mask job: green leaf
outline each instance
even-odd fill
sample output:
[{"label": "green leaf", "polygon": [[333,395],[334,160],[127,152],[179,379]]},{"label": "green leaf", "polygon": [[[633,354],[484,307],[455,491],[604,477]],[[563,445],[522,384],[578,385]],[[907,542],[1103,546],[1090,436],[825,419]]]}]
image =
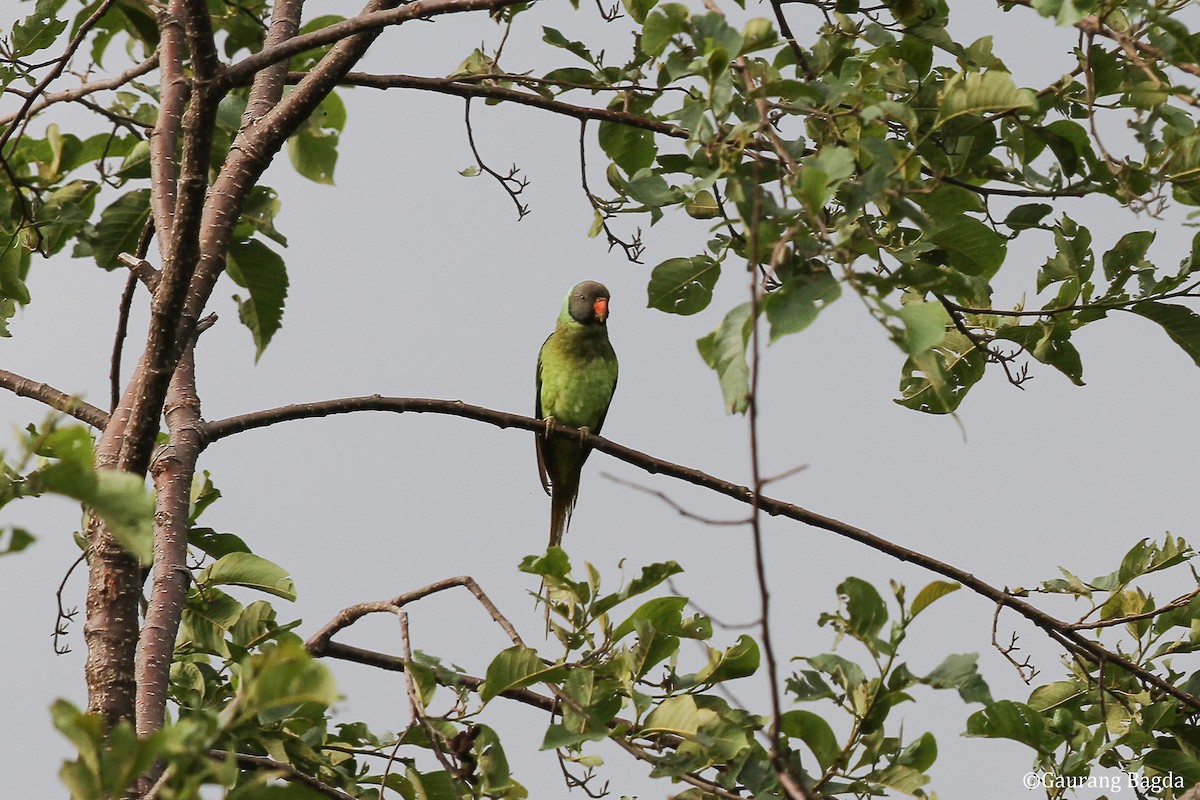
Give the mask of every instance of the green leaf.
[{"label": "green leaf", "polygon": [[520,646],[514,646],[503,651],[496,656],[488,667],[484,684],[480,689],[480,700],[485,703],[506,691],[524,688],[536,683],[557,681],[566,673],[566,667],[560,664],[545,665],[534,649]]},{"label": "green leaf", "polygon": [[194,527],[189,530],[188,537],[189,545],[196,547],[214,558],[218,559],[228,554],[238,552],[250,552],[250,549],[242,539],[234,534],[228,533],[219,533],[211,528],[201,527]]},{"label": "green leaf", "polygon": [[928,413],[941,414],[953,412],[963,400],[971,387],[983,377],[987,358],[961,333],[955,330],[947,332],[942,342],[926,353],[910,357],[903,366],[900,387],[901,396],[895,402],[903,406]]},{"label": "green leaf", "polygon": [[37,471],[31,479],[40,489],[69,497],[78,501],[98,516],[115,539],[143,565],[152,563],[154,500],[141,476],[117,470],[95,468],[90,432],[80,426],[56,429],[44,442],[49,455],[57,459]]},{"label": "green leaf", "polygon": [[698,255],[690,258],[675,258],[662,262],[653,269],[647,289],[648,295],[648,307],[681,315],[695,314],[708,306],[712,298],[713,289],[720,275],[720,264],[708,256]]},{"label": "green leaf", "polygon": [[685,203],[685,212],[691,217],[697,219],[711,219],[720,215],[720,208],[713,193],[705,189],[698,192]]},{"label": "green leaf", "polygon": [[30,303],[30,295],[25,280],[29,268],[30,252],[20,242],[20,236],[12,236],[0,251],[0,296],[20,305],[24,305]]},{"label": "green leaf", "polygon": [[831,273],[822,272],[812,276],[788,280],[782,287],[767,294],[764,298],[763,304],[770,327],[770,342],[773,343],[783,336],[800,332],[812,324],[823,309],[840,297],[841,290],[840,285]]},{"label": "green leaf", "polygon": [[1102,262],[1105,278],[1110,281],[1110,294],[1116,289],[1120,289],[1134,272],[1154,267],[1145,260],[1147,252],[1155,237],[1155,231],[1135,231],[1123,235],[1113,247],[1103,255]]},{"label": "green leaf", "polygon": [[677,3],[668,3],[661,6],[646,17],[641,35],[640,44],[642,51],[647,55],[653,57],[661,55],[673,36],[683,33],[688,29],[689,9],[684,5]]},{"label": "green leaf", "polygon": [[651,599],[642,604],[625,620],[615,628],[612,634],[612,641],[617,642],[636,629],[638,623],[648,623],[658,630],[675,633],[680,630],[682,623],[682,611],[687,605],[687,598],[676,596],[665,596]]},{"label": "green leaf", "polygon": [[337,159],[337,149],[341,131],[345,124],[346,116],[345,106],[335,93],[330,93],[321,103],[318,109],[287,141],[287,151],[293,166],[299,174],[317,183],[332,185]]},{"label": "green leaf", "polygon": [[622,0],[622,4],[632,19],[640,25],[644,23],[647,15],[654,7],[658,0]]},{"label": "green leaf", "polygon": [[92,238],[92,252],[97,264],[105,270],[113,270],[123,267],[116,259],[120,253],[133,253],[150,214],[150,190],[138,189],[121,196],[103,211]]},{"label": "green leaf", "polygon": [[17,58],[24,58],[55,43],[68,24],[67,20],[58,19],[55,14],[64,4],[64,0],[39,0],[33,13],[13,26],[11,36],[11,56]]},{"label": "green leaf", "polygon": [[1041,362],[1058,369],[1077,385],[1083,385],[1082,376],[1082,365],[1080,355],[1069,339],[1069,329],[1041,321],[1028,326],[1012,325],[999,329],[996,333],[996,338],[1016,342],[1026,349],[1034,358]]},{"label": "green leaf", "polygon": [[849,577],[837,587],[838,596],[845,602],[848,624],[847,633],[862,641],[874,640],[889,617],[885,603],[875,588],[868,582],[855,577]]},{"label": "green leaf", "polygon": [[583,42],[570,40],[555,28],[543,27],[543,41],[551,45],[568,51],[592,65],[597,65],[596,60]]},{"label": "green leaf", "polygon": [[1179,750],[1163,749],[1155,749],[1145,755],[1144,760],[1147,767],[1153,768],[1159,776],[1170,780],[1172,785],[1180,789],[1200,783],[1200,762],[1193,757]]},{"label": "green leaf", "polygon": [[233,552],[223,556],[203,570],[196,578],[197,584],[205,586],[230,585],[237,585],[255,589],[292,601],[296,598],[294,583],[283,568],[261,557],[248,552]]},{"label": "green leaf", "polygon": [[643,733],[666,733],[693,739],[699,731],[714,715],[711,711],[698,707],[696,697],[692,695],[680,695],[666,698],[647,715],[643,727]]},{"label": "green leaf", "polygon": [[25,529],[18,527],[5,527],[0,529],[0,556],[7,555],[23,551],[37,539]]},{"label": "green leaf", "polygon": [[957,73],[948,80],[943,91],[936,124],[942,125],[962,115],[1006,111],[1011,109],[1030,108],[1036,106],[1036,96],[1031,90],[1016,87],[1010,74],[994,69],[984,73]]},{"label": "green leaf", "polygon": [[715,684],[753,675],[758,669],[761,661],[760,651],[757,643],[750,635],[742,634],[736,643],[725,650],[715,662],[699,673],[696,680],[700,682]]},{"label": "green leaf", "polygon": [[840,746],[829,724],[817,714],[803,710],[791,710],[782,714],[780,720],[780,731],[785,736],[803,741],[813,753],[822,772],[828,770],[840,753]]},{"label": "green leaf", "polygon": [[1152,301],[1142,301],[1130,307],[1131,311],[1160,325],[1168,335],[1196,364],[1200,367],[1200,316],[1188,308],[1177,304]]},{"label": "green leaf", "polygon": [[1033,203],[1016,206],[1008,215],[1002,224],[1014,230],[1022,230],[1036,227],[1040,227],[1041,221],[1053,211],[1053,206],[1043,203]]},{"label": "green leaf", "polygon": [[959,589],[961,584],[937,580],[928,584],[919,591],[912,603],[910,609],[910,618],[914,618],[923,610],[939,599]]},{"label": "green leaf", "polygon": [[904,305],[898,313],[905,327],[904,335],[899,343],[902,349],[911,356],[918,356],[927,352],[944,341],[947,333],[947,327],[950,323],[949,314],[940,302],[930,302],[922,301]]},{"label": "green leaf", "polygon": [[717,372],[727,413],[744,413],[748,406],[749,386],[749,369],[745,355],[750,336],[752,321],[752,305],[748,302],[736,307],[729,312],[716,330],[697,341],[699,352],[706,364]]},{"label": "green leaf", "polygon": [[658,146],[654,142],[654,133],[630,126],[604,120],[600,122],[600,129],[598,133],[600,148],[619,167],[623,169],[626,175],[632,175],[650,167],[659,151]]},{"label": "green leaf", "polygon": [[151,176],[151,149],[148,141],[141,139],[125,157],[117,172],[117,176],[124,179],[145,179]]},{"label": "green leaf", "polygon": [[[243,664],[240,692],[242,700],[239,710],[245,715],[254,714],[264,718],[270,712],[288,712],[297,705],[311,703],[326,708],[337,699],[337,690],[331,671],[312,657],[292,633],[287,639],[266,648]],[[272,717],[281,718],[277,713]]]},{"label": "green leaf", "polygon": [[87,222],[94,208],[95,198],[99,192],[99,185],[91,181],[74,180],[56,189],[48,195],[45,202],[38,212],[40,232],[42,236],[41,247],[44,253],[51,254],[59,252],[67,242],[71,240]]},{"label": "green leaf", "polygon": [[978,654],[950,654],[938,667],[919,680],[935,689],[955,688],[964,702],[978,702],[987,704],[992,702],[989,688],[978,671],[977,663]]},{"label": "green leaf", "polygon": [[249,298],[245,301],[235,297],[239,306],[239,317],[251,332],[256,345],[256,360],[260,358],[273,336],[280,328],[289,285],[285,264],[282,258],[259,239],[231,243],[227,263],[227,272],[236,283],[249,291]]},{"label": "green leaf", "polygon": [[1031,693],[1028,703],[1030,707],[1040,712],[1050,711],[1073,700],[1086,697],[1089,691],[1087,686],[1076,680],[1066,680],[1055,682],[1038,687]]},{"label": "green leaf", "polygon": [[929,239],[945,253],[950,266],[967,275],[991,278],[1003,263],[1006,254],[1007,240],[984,223],[971,217],[962,217],[948,225],[929,232]]},{"label": "green leaf", "polygon": [[1040,752],[1046,752],[1047,748],[1045,725],[1039,713],[1025,704],[1006,700],[1000,700],[973,714],[968,718],[966,735],[973,737],[1002,738],[1014,740]]}]

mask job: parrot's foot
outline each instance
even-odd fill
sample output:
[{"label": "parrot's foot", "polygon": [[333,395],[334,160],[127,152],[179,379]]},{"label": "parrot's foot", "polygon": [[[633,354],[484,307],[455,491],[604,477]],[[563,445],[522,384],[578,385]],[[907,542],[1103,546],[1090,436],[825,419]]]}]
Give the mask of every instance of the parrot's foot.
[{"label": "parrot's foot", "polygon": [[545,428],[543,436],[547,439],[549,439],[552,427],[555,423],[555,419],[552,415],[547,417],[543,418]]},{"label": "parrot's foot", "polygon": [[586,427],[581,427],[577,430],[579,430],[580,444],[586,444],[587,439],[591,434],[590,430]]}]

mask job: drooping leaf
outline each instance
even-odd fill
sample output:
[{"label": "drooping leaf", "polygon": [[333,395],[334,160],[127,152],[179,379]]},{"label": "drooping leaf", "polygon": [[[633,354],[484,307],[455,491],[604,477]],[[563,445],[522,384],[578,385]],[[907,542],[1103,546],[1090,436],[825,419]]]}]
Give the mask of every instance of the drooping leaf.
[{"label": "drooping leaf", "polygon": [[139,189],[124,194],[104,210],[96,226],[92,243],[92,252],[96,262],[101,268],[111,271],[122,267],[116,257],[122,253],[133,253],[150,214],[150,190]]},{"label": "drooping leaf", "polygon": [[948,313],[939,301],[922,301],[905,304],[898,313],[905,326],[904,335],[899,342],[902,349],[911,356],[919,356],[927,352],[944,341],[950,321]]},{"label": "drooping leaf", "polygon": [[746,348],[749,341],[752,321],[752,305],[748,302],[732,309],[715,331],[696,341],[699,351],[706,364],[717,372],[725,403],[727,413],[743,413],[748,406],[749,384],[749,367],[746,360]]},{"label": "drooping leaf", "polygon": [[987,358],[958,330],[947,331],[941,343],[923,354],[909,357],[903,367],[900,385],[901,396],[895,402],[910,408],[928,413],[941,414],[953,412],[963,400],[971,387],[983,377]]},{"label": "drooping leaf", "polygon": [[256,360],[260,358],[271,339],[281,326],[284,307],[289,285],[286,267],[282,258],[259,239],[231,243],[227,263],[227,271],[235,282],[249,291],[249,297],[244,300],[237,298],[240,319],[252,333],[256,346]]},{"label": "drooping leaf", "polygon": [[0,556],[21,552],[36,540],[34,536],[22,527],[5,527],[0,529]]},{"label": "drooping leaf", "polygon": [[826,271],[807,278],[795,278],[784,283],[782,287],[765,295],[763,304],[770,327],[770,341],[773,343],[783,336],[800,332],[812,324],[823,309],[840,297],[841,287],[834,276]]},{"label": "drooping leaf", "polygon": [[978,702],[987,704],[992,702],[989,688],[977,668],[978,654],[955,654],[947,657],[940,664],[920,681],[934,688],[955,688],[964,702]]},{"label": "drooping leaf", "polygon": [[785,736],[803,741],[809,748],[816,759],[821,771],[827,770],[840,753],[840,745],[830,725],[820,716],[812,712],[797,709],[784,712],[780,719],[780,731]]},{"label": "drooping leaf", "polygon": [[1142,301],[1130,307],[1133,312],[1160,325],[1168,335],[1196,364],[1200,367],[1200,316],[1187,307],[1175,304],[1155,301]]}]

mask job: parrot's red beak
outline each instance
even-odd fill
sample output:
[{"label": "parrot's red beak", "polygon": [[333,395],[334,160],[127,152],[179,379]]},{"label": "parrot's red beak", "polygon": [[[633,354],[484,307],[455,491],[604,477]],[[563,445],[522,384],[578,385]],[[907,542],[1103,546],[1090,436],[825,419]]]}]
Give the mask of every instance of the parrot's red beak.
[{"label": "parrot's red beak", "polygon": [[597,319],[602,322],[606,321],[609,312],[608,305],[608,298],[600,297],[596,299],[593,308],[594,312]]}]

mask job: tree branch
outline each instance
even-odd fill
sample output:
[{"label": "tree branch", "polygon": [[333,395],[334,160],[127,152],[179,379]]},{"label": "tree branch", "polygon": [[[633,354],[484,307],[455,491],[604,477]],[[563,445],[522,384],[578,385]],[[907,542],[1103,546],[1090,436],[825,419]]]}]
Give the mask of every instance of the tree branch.
[{"label": "tree branch", "polygon": [[[695,469],[664,460],[583,431],[555,423],[450,400],[418,398],[400,398],[375,395],[284,406],[204,424],[205,444],[211,443],[240,432],[292,420],[316,418],[361,411],[383,411],[395,413],[435,413],[461,417],[505,428],[518,428],[532,432],[549,432],[583,441],[589,447],[653,474],[661,474],[705,488],[743,503],[752,504],[756,496],[750,488],[724,480]],[[1085,656],[1121,667],[1148,686],[1200,712],[1200,700],[1140,666],[1071,629],[1071,625],[1052,616],[1004,590],[995,587],[964,570],[895,543],[850,524],[762,494],[756,498],[760,508],[768,514],[785,517],[845,537],[898,560],[910,563],[954,580],[994,602],[1011,609],[1060,642]]]},{"label": "tree branch", "polygon": [[[342,79],[340,83],[351,86],[381,89],[402,88],[423,90],[466,98],[476,97],[500,100],[533,107],[582,120],[607,121],[651,131],[674,138],[687,139],[690,133],[680,126],[649,119],[627,112],[583,106],[548,98],[532,92],[522,91],[502,86],[484,85],[464,79],[427,77],[401,74],[377,74],[349,72]],[[300,80],[308,73],[292,72],[287,74],[289,84]]]},{"label": "tree branch", "polygon": [[[255,75],[248,101],[243,126],[253,125],[273,109],[281,98],[287,75],[287,61],[280,61],[260,71]],[[304,0],[277,0],[272,9],[271,19],[263,49],[277,46],[295,37],[298,31]]]},{"label": "tree branch", "polygon": [[303,52],[363,33],[377,33],[386,27],[397,25],[415,19],[422,19],[441,15],[483,10],[493,11],[528,0],[415,0],[395,8],[384,7],[379,10],[370,9],[357,16],[261,50],[230,66],[225,72],[223,80],[228,87],[243,83],[260,70]]},{"label": "tree branch", "polygon": [[51,83],[60,76],[90,31],[111,8],[116,0],[103,0],[93,13],[80,25],[61,56],[54,62],[52,67],[42,79],[38,81],[25,98],[19,110],[15,113],[8,127],[0,136],[0,157],[2,157],[3,149],[28,118],[32,108],[39,97]]},{"label": "tree branch", "polygon": [[177,147],[182,118],[190,87],[183,74],[184,44],[185,37],[180,16],[183,0],[171,0],[166,10],[159,12],[158,26],[160,33],[159,49],[161,98],[156,123],[149,136],[150,158],[152,173],[150,201],[152,219],[159,234],[160,257],[165,260],[172,235],[178,176]]},{"label": "tree branch", "polygon": [[109,415],[102,410],[46,384],[35,381],[0,368],[0,388],[6,389],[19,396],[36,400],[52,408],[75,418],[94,428],[102,430],[108,423]]},{"label": "tree branch", "polygon": [[[77,87],[52,93],[44,93],[27,109],[18,111],[0,118],[0,125],[11,125],[20,118],[35,115],[49,106],[62,102],[73,102],[94,93],[120,87],[132,80],[150,72],[158,66],[159,57],[157,53],[113,77],[89,82]],[[26,96],[36,96],[32,90]]]},{"label": "tree branch", "polygon": [[135,703],[136,729],[139,736],[146,736],[161,728],[164,720],[170,669],[191,573],[187,566],[190,490],[202,444],[200,422],[200,400],[196,392],[194,343],[186,351],[171,381],[166,398],[165,415],[168,431],[168,443],[160,448],[150,468],[155,488],[154,545],[154,575],[135,665],[137,692]]}]

